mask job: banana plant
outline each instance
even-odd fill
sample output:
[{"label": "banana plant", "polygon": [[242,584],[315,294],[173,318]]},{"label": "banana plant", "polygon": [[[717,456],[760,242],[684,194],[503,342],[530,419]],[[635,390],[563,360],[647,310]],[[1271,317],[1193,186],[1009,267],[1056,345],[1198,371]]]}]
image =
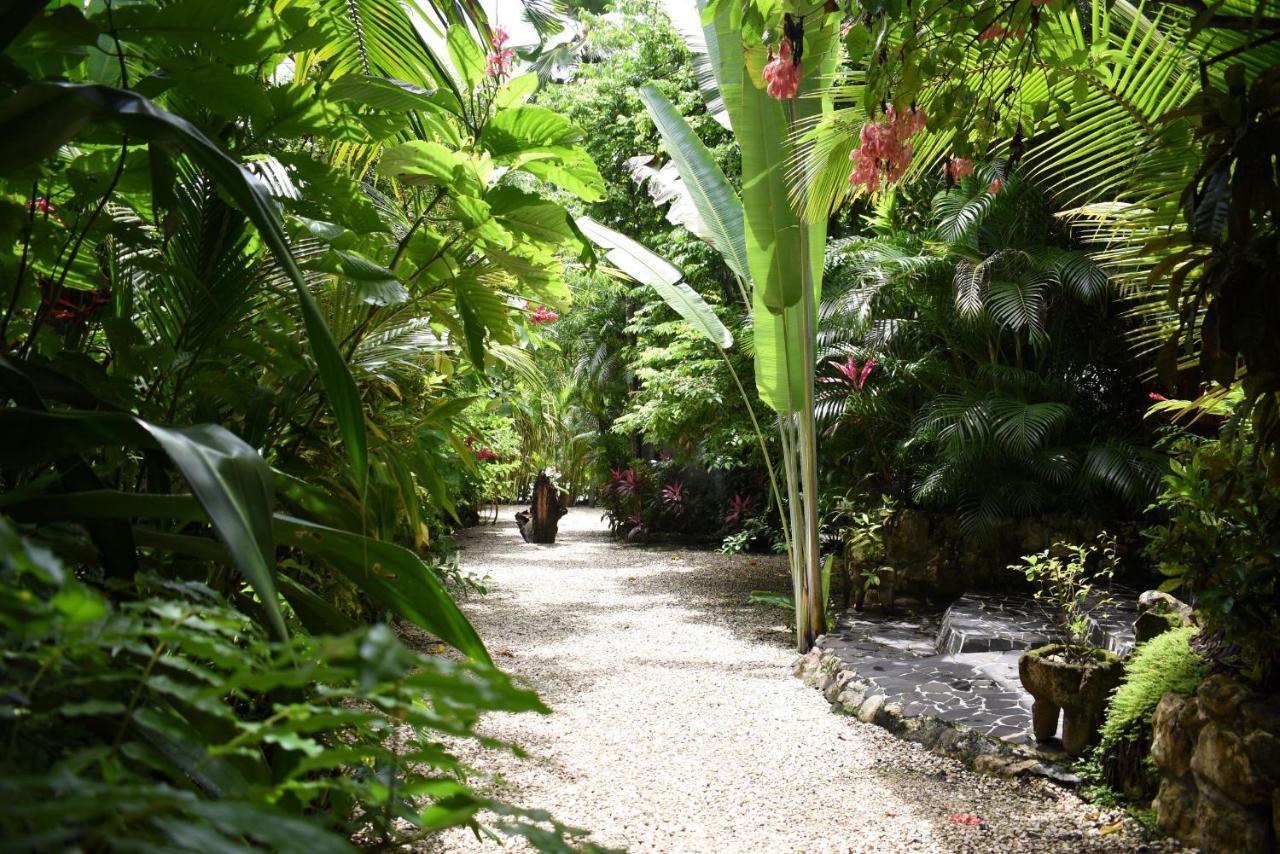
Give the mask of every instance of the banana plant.
[{"label": "banana plant", "polygon": [[784,519],[793,584],[798,649],[805,652],[827,625],[820,570],[814,387],[816,308],[820,298],[825,220],[809,221],[788,180],[788,165],[795,158],[794,140],[800,129],[832,111],[828,91],[837,56],[835,32],[839,17],[786,3],[766,10],[751,4],[735,9],[715,0],[700,3],[705,51],[703,90],[712,96],[734,132],[743,158],[740,196],[683,119],[653,85],[644,87],[640,94],[678,170],[686,193],[702,222],[699,230],[738,279],[743,300],[753,316],[757,391],[761,399],[777,413],[790,518]]}]

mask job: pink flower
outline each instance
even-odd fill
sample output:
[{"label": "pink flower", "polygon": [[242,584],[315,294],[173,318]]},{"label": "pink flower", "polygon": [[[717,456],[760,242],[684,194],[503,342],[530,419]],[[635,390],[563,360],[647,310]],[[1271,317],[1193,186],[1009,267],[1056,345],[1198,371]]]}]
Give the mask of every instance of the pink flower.
[{"label": "pink flower", "polygon": [[914,107],[899,115],[891,105],[886,110],[884,119],[879,122],[867,122],[861,128],[859,138],[860,145],[849,156],[855,167],[850,176],[850,183],[875,193],[883,184],[900,181],[912,161],[913,148],[908,138],[925,129],[926,117],[923,111]]},{"label": "pink flower", "polygon": [[971,159],[960,157],[956,157],[949,160],[944,166],[944,175],[949,185],[973,174],[974,172],[974,166]]},{"label": "pink flower", "polygon": [[497,460],[500,456],[494,451],[487,448],[481,448],[474,451],[477,461],[484,462]]},{"label": "pink flower", "polygon": [[37,197],[33,203],[29,199],[25,204],[26,209],[30,210],[34,209],[37,213],[48,216],[57,221],[61,222],[56,206],[43,197]]},{"label": "pink flower", "polygon": [[1147,395],[1149,399],[1154,402],[1159,402],[1166,401],[1168,398],[1162,394],[1155,392],[1151,392]]},{"label": "pink flower", "polygon": [[530,311],[529,320],[533,325],[542,325],[554,323],[559,320],[559,314],[539,304]]},{"label": "pink flower", "polygon": [[956,813],[949,816],[949,822],[969,826],[978,826],[982,824],[982,820],[975,815],[970,813]]},{"label": "pink flower", "polygon": [[986,188],[986,192],[991,195],[999,193],[1003,186],[1004,182],[1001,179],[997,178],[991,181]]},{"label": "pink flower", "polygon": [[505,46],[510,35],[500,26],[496,26],[491,41],[492,51],[487,55],[487,59],[485,72],[487,76],[501,81],[510,75],[514,62],[515,52]]},{"label": "pink flower", "polygon": [[791,45],[789,39],[784,39],[779,48],[779,52],[776,57],[770,54],[770,60],[763,69],[763,78],[766,85],[766,91],[769,96],[779,100],[795,99],[803,74],[803,68],[801,64],[793,60]]}]

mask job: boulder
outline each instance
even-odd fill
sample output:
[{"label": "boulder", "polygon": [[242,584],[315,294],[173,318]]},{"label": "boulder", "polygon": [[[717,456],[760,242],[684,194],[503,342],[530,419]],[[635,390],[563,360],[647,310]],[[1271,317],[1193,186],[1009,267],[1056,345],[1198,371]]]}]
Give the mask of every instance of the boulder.
[{"label": "boulder", "polygon": [[1162,781],[1153,805],[1159,827],[1166,833],[1188,845],[1194,846],[1198,844],[1197,823],[1198,792],[1195,785],[1180,778],[1168,777]]},{"label": "boulder", "polygon": [[1195,702],[1175,692],[1168,692],[1160,699],[1153,716],[1153,737],[1151,753],[1152,758],[1161,769],[1172,776],[1183,776],[1189,772],[1191,756],[1195,746],[1195,738],[1198,728],[1191,730],[1178,724],[1188,702]]},{"label": "boulder", "polygon": [[1209,722],[1200,733],[1189,765],[1202,789],[1206,781],[1226,796],[1242,805],[1260,805],[1270,801],[1270,788],[1251,763],[1244,739],[1217,720]]},{"label": "boulder", "polygon": [[1197,696],[1206,715],[1215,718],[1232,718],[1242,703],[1250,697],[1249,689],[1239,682],[1223,674],[1214,674],[1205,679],[1197,690]]},{"label": "boulder", "polygon": [[1135,639],[1137,643],[1143,643],[1167,631],[1192,624],[1192,608],[1164,591],[1149,590],[1141,594],[1138,601],[1138,615],[1134,623]]},{"label": "boulder", "polygon": [[1196,806],[1195,823],[1199,831],[1198,842],[1203,854],[1244,854],[1273,851],[1271,822],[1259,811],[1246,808],[1211,785],[1200,784]]}]

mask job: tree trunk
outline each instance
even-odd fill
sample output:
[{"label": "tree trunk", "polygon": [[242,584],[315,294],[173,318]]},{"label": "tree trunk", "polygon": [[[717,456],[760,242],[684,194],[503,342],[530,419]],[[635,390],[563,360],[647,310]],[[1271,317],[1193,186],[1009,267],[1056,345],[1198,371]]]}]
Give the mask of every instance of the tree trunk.
[{"label": "tree trunk", "polygon": [[527,537],[528,542],[549,544],[555,542],[559,519],[565,512],[561,505],[557,490],[545,472],[540,472],[534,484]]}]

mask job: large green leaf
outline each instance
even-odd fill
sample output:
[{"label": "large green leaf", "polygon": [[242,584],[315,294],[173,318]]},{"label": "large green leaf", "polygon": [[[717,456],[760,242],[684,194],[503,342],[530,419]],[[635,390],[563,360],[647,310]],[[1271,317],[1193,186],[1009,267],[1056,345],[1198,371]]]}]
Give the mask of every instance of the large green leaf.
[{"label": "large green leaf", "polygon": [[[311,555],[349,578],[357,587],[388,610],[430,632],[476,661],[492,662],[481,640],[430,568],[411,551],[389,543],[282,514],[272,516],[271,527],[276,542]],[[160,518],[193,521],[203,518],[202,506],[189,495],[144,495],[107,490],[87,492],[46,495],[3,504],[4,512],[22,521],[93,518],[102,519]],[[286,584],[286,595],[316,618],[337,619],[328,609],[316,610],[314,598],[297,596],[296,584]]]},{"label": "large green leaf", "polygon": [[0,409],[0,431],[7,439],[0,448],[0,461],[8,465],[37,462],[100,446],[159,447],[182,474],[234,562],[259,595],[274,630],[282,637],[287,634],[276,596],[273,544],[270,519],[273,502],[271,472],[256,450],[219,425],[201,425],[183,428],[163,427],[123,413],[73,412],[47,412],[18,408]]},{"label": "large green leaf", "polygon": [[745,245],[744,216],[741,200],[707,149],[667,98],[651,83],[640,88],[640,96],[657,128],[684,184],[685,189],[708,230],[712,244],[735,274],[745,282],[751,280]]},{"label": "large green leaf", "polygon": [[732,335],[701,296],[685,282],[679,270],[665,260],[629,238],[602,225],[589,217],[584,216],[575,220],[579,228],[593,243],[606,250],[607,259],[629,277],[652,288],[688,323],[710,341],[723,349],[731,348],[733,341]]},{"label": "large green leaf", "polygon": [[194,161],[199,164],[256,225],[263,240],[294,285],[317,368],[334,413],[358,482],[363,483],[367,475],[367,440],[361,404],[356,385],[292,254],[275,203],[263,182],[231,158],[189,121],[162,109],[137,93],[104,86],[61,82],[30,83],[0,107],[0,172],[18,171],[49,156],[91,122],[114,121],[131,137],[176,144]]},{"label": "large green leaf", "polygon": [[352,580],[359,588],[390,610],[408,619],[475,660],[491,663],[491,659],[480,638],[430,568],[412,552],[399,546],[278,514],[273,525],[278,541],[320,558]]}]

